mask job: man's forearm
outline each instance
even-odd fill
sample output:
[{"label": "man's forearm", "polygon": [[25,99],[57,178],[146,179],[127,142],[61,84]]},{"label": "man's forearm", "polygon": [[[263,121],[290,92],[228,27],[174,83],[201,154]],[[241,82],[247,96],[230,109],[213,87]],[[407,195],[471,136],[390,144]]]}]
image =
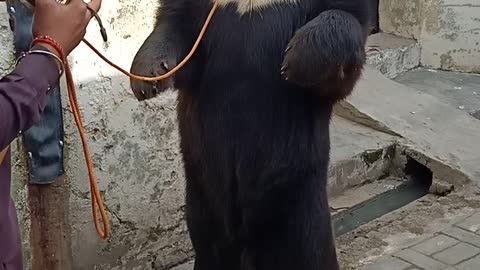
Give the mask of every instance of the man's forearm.
[{"label": "man's forearm", "polygon": [[31,54],[22,59],[14,71],[0,80],[0,151],[2,151],[17,137],[19,133],[29,128],[39,120],[46,104],[46,97],[49,90],[55,88],[58,83],[59,70],[55,59],[48,55],[38,54]]}]

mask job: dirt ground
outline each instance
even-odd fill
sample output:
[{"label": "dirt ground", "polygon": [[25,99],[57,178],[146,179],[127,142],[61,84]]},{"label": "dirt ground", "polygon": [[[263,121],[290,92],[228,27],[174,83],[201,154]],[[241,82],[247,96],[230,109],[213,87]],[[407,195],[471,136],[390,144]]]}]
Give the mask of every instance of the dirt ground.
[{"label": "dirt ground", "polygon": [[360,268],[363,265],[373,261],[383,255],[392,253],[405,246],[420,240],[427,235],[441,230],[454,222],[456,218],[460,217],[473,211],[480,208],[480,192],[471,190],[468,193],[464,192],[457,192],[444,196],[438,196],[430,194],[424,197],[419,200],[360,227],[350,233],[337,237],[337,250],[342,270],[352,270]]}]

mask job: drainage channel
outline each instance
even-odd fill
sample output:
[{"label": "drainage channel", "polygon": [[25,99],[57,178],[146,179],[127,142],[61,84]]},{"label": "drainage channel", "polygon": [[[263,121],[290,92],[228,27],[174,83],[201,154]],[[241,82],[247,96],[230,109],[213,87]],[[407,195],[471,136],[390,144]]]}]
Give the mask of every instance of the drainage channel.
[{"label": "drainage channel", "polygon": [[397,187],[368,200],[340,213],[333,215],[332,220],[334,230],[337,237],[353,230],[388,213],[398,209],[427,195],[432,182],[432,174],[429,169],[409,157],[407,163],[405,170],[406,176],[406,181]]}]

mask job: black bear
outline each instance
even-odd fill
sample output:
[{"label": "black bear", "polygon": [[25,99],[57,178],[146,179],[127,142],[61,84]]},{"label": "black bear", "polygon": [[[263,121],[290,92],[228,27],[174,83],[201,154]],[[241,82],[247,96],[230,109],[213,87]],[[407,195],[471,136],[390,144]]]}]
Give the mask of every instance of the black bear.
[{"label": "black bear", "polygon": [[[370,28],[370,0],[218,0],[219,6],[204,37],[192,59],[170,79],[156,83],[148,83],[132,80],[131,86],[138,100],[148,99],[172,87],[178,91],[178,114],[181,148],[186,176],[186,219],[195,254],[194,270],[339,270],[331,224],[331,219],[327,197],[327,174],[330,147],[329,126],[333,105],[350,94],[362,72],[365,61],[365,44]],[[214,0],[161,0],[154,29],[135,56],[131,69],[131,73],[147,76],[161,75],[176,66],[190,51],[212,7]]]}]

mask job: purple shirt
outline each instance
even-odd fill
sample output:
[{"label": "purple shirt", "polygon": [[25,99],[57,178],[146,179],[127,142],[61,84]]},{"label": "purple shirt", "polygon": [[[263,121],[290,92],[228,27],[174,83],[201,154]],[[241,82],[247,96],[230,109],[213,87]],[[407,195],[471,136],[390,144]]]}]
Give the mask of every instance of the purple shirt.
[{"label": "purple shirt", "polygon": [[[10,144],[21,132],[26,130],[39,121],[42,113],[46,105],[48,91],[56,87],[58,84],[59,75],[56,60],[47,55],[39,54],[31,54],[23,58],[14,71],[0,80],[0,150],[2,150]],[[10,195],[11,181],[11,173],[10,150],[7,154],[3,163],[0,167],[0,270],[23,270],[19,229],[15,207]],[[35,49],[42,49],[44,48],[35,45]]]}]

